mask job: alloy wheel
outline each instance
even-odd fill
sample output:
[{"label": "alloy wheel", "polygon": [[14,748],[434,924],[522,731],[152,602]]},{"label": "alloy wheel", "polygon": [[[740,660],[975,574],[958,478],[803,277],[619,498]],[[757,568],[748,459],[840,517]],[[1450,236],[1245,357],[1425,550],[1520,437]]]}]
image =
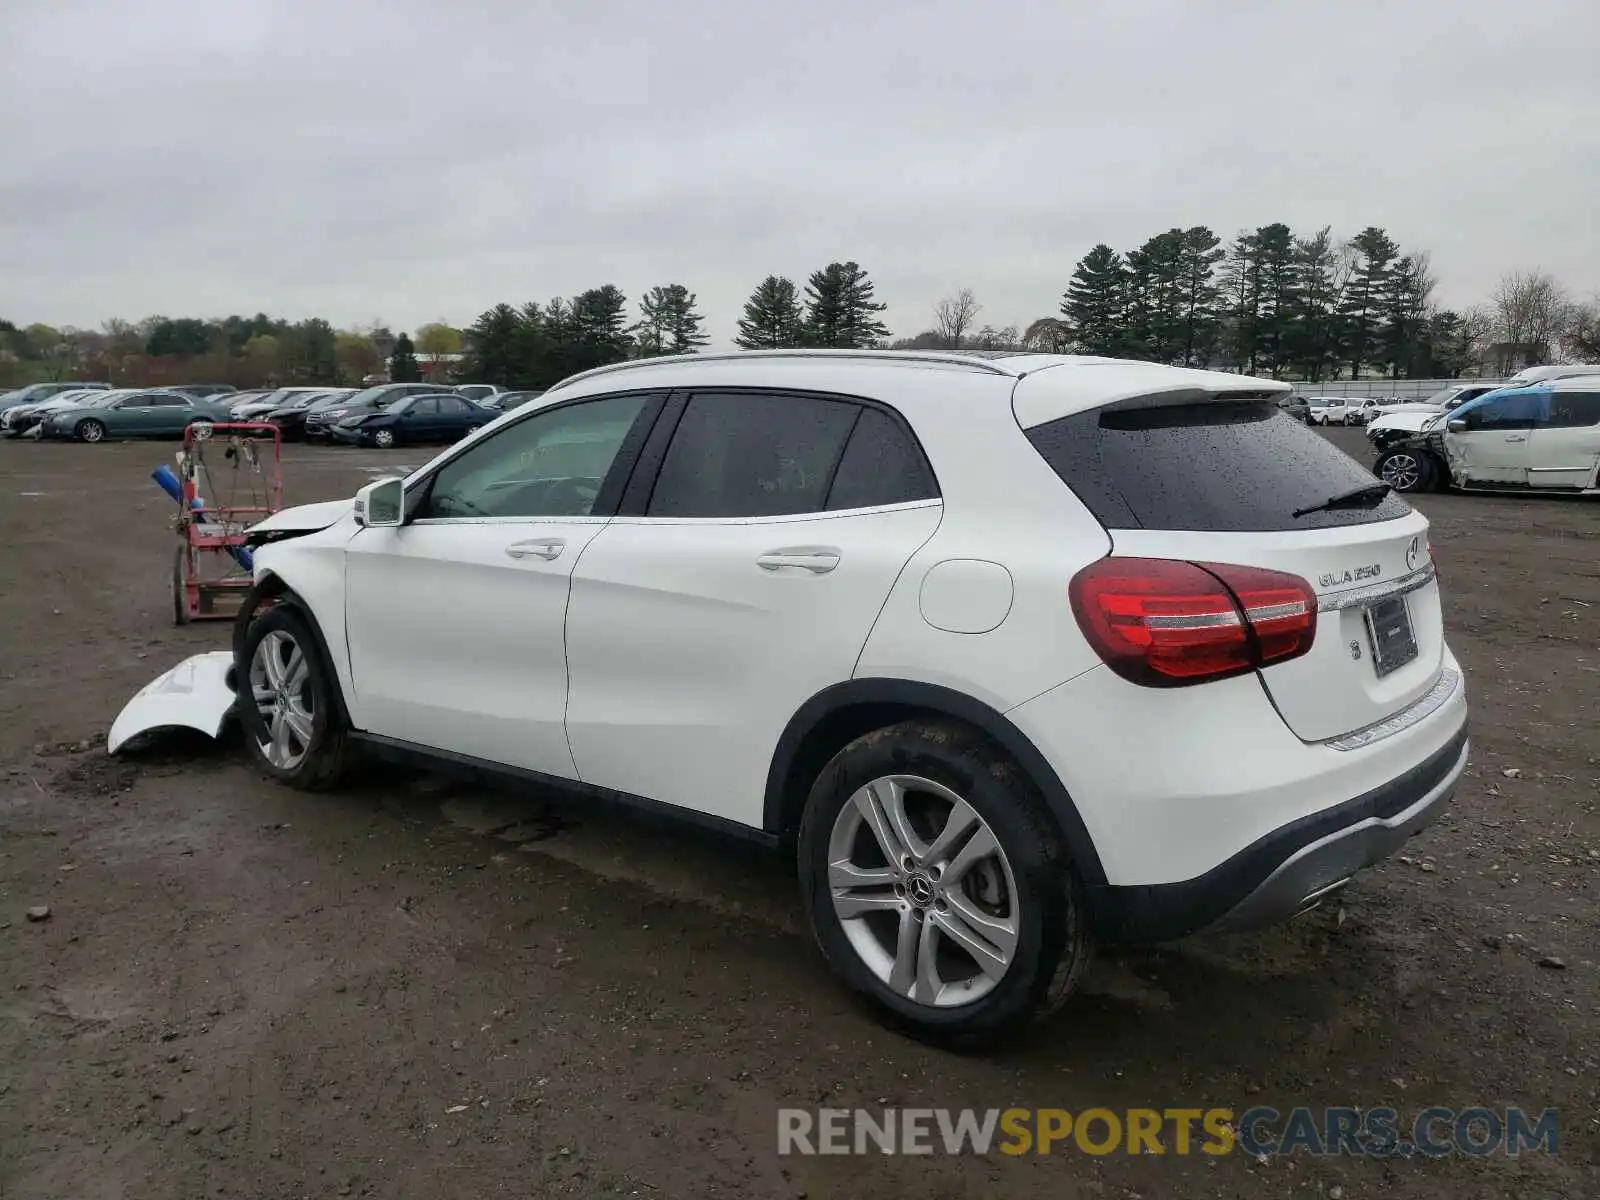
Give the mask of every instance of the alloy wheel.
[{"label": "alloy wheel", "polygon": [[1379,477],[1398,492],[1414,491],[1420,483],[1422,471],[1420,462],[1412,455],[1405,453],[1396,453],[1386,458],[1380,466]]},{"label": "alloy wheel", "polygon": [[104,437],[104,429],[98,422],[90,421],[83,426],[80,435],[83,441],[90,443],[96,443]]},{"label": "alloy wheel", "polygon": [[315,702],[311,691],[309,661],[304,651],[290,634],[281,630],[274,630],[264,635],[252,654],[249,675],[252,698],[267,730],[267,739],[258,739],[258,746],[269,764],[282,770],[292,770],[302,762],[309,751],[314,728]]},{"label": "alloy wheel", "polygon": [[915,1003],[941,1009],[971,1003],[990,993],[1006,975],[1016,950],[1021,916],[1018,890],[1010,862],[990,826],[971,805],[950,788],[924,777],[897,775],[878,778],[855,791],[835,818],[828,846],[828,888],[842,931],[865,966],[888,988]]}]

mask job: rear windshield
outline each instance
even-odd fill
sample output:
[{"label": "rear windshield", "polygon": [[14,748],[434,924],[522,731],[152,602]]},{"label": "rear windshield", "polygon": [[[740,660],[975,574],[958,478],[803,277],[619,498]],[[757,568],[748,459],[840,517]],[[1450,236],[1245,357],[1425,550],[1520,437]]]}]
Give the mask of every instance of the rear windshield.
[{"label": "rear windshield", "polygon": [[1325,528],[1391,520],[1408,514],[1412,509],[1393,492],[1376,505],[1327,510],[1294,517],[1294,512],[1374,482],[1374,475],[1313,430],[1279,410],[1271,401],[1247,400],[1145,408],[1098,409],[1062,418],[1025,431],[1032,445],[1107,529],[1149,529],[1242,532]]}]

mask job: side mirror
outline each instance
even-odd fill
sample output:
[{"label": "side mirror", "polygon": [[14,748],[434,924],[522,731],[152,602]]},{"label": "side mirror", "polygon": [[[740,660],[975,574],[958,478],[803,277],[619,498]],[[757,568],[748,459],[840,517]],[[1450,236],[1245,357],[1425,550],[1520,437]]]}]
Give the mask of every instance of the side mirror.
[{"label": "side mirror", "polygon": [[378,480],[363,487],[355,494],[354,513],[358,525],[373,528],[397,527],[403,524],[404,510],[404,480],[393,477]]},{"label": "side mirror", "polygon": [[1465,418],[1453,418],[1447,421],[1446,427],[1449,432],[1454,432],[1458,433],[1466,431],[1469,427],[1469,421]]}]

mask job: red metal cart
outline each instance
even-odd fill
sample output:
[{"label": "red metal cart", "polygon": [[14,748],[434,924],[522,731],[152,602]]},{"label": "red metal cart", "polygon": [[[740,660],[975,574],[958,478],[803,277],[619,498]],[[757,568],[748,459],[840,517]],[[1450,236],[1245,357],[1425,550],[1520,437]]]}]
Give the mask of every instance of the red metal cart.
[{"label": "red metal cart", "polygon": [[281,434],[277,426],[262,422],[197,422],[186,429],[176,474],[179,497],[177,531],[181,540],[174,560],[172,583],[175,622],[181,625],[193,620],[233,619],[252,580],[251,555],[244,541],[250,527],[283,507]]}]

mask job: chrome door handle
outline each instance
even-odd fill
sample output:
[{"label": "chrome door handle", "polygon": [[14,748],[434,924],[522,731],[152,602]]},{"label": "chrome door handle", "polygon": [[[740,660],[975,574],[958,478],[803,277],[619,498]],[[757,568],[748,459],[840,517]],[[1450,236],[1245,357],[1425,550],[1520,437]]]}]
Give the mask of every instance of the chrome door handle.
[{"label": "chrome door handle", "polygon": [[825,574],[835,569],[841,560],[841,555],[836,547],[794,547],[771,551],[759,557],[756,562],[761,569],[772,573],[785,568],[793,568],[808,571],[814,574]]},{"label": "chrome door handle", "polygon": [[532,556],[549,562],[561,556],[566,542],[562,539],[551,538],[549,539],[535,539],[513,543],[505,548],[505,553],[514,560]]},{"label": "chrome door handle", "polygon": [[1527,439],[1525,435],[1508,435],[1504,440],[1509,443],[1516,442],[1525,442]]}]

